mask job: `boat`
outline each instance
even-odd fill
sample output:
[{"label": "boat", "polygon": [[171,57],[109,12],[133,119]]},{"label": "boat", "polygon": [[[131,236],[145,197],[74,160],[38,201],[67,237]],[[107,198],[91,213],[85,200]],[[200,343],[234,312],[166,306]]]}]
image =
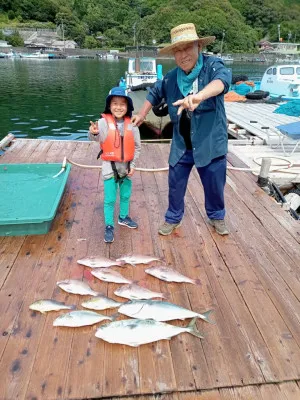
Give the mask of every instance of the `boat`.
[{"label": "boat", "polygon": [[126,81],[126,87],[131,90],[140,89],[146,88],[148,84],[148,86],[152,86],[158,79],[162,79],[162,65],[156,65],[156,59],[151,57],[137,57],[135,58],[129,58],[128,63],[128,69],[125,73]]},{"label": "boat", "polygon": [[[135,111],[138,112],[141,108],[146,98],[149,89],[159,80],[163,78],[161,65],[156,65],[156,59],[152,57],[139,57],[135,58],[129,58],[128,63],[128,68],[125,74],[125,83],[123,77],[119,80],[119,85],[124,87],[125,84],[125,88],[132,100]],[[172,136],[172,128],[169,116],[167,113],[159,112],[160,107],[156,107],[148,112],[146,119],[139,129],[143,131],[143,136],[148,138],[168,138]],[[165,107],[161,104],[161,108]]]},{"label": "boat", "polygon": [[225,55],[220,56],[220,57],[224,62],[231,63],[234,61],[234,58],[229,54]]},{"label": "boat", "polygon": [[267,68],[264,74],[260,84],[260,89],[264,91],[269,92],[271,97],[275,97],[282,96],[282,100],[295,100],[300,99],[300,64],[284,64],[282,65],[274,65]]},{"label": "boat", "polygon": [[35,51],[37,52],[29,53],[20,53],[20,57],[23,59],[49,59],[49,55],[48,53],[44,53],[40,51]]}]

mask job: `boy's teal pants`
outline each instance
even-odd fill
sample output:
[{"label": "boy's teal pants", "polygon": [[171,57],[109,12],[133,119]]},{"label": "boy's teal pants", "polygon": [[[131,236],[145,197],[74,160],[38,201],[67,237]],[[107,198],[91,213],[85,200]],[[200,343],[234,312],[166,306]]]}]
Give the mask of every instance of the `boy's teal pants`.
[{"label": "boy's teal pants", "polygon": [[132,189],[132,181],[126,177],[121,184],[115,182],[114,177],[104,181],[104,215],[105,225],[107,226],[109,225],[114,226],[114,211],[117,194],[118,186],[120,193],[120,211],[119,215],[122,219],[129,215],[129,208],[130,200]]}]

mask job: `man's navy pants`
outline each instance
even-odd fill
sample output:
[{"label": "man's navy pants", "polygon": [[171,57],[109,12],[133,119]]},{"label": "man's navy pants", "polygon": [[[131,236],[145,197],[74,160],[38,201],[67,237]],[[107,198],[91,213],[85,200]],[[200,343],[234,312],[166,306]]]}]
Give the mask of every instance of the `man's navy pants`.
[{"label": "man's navy pants", "polygon": [[[225,155],[212,160],[208,166],[197,168],[204,189],[205,201],[205,208],[207,216],[211,219],[224,219],[225,215],[224,194],[224,189],[226,181],[226,157]],[[169,206],[165,216],[166,223],[179,223],[183,217],[184,213],[184,201],[188,180],[191,170],[194,165],[193,150],[187,150],[180,160],[174,167],[169,166],[169,176],[168,180],[169,186]]]}]

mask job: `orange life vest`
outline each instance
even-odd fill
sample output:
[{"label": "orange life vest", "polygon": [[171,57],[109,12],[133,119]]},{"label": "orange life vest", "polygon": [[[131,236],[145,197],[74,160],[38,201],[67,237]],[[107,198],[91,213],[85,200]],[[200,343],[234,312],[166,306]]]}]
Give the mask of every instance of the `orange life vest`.
[{"label": "orange life vest", "polygon": [[121,136],[116,124],[114,117],[110,114],[102,114],[102,117],[106,120],[108,127],[108,131],[106,140],[102,143],[100,145],[102,151],[101,158],[102,160],[120,162],[128,162],[133,160],[134,156],[135,148],[134,135],[132,129],[132,125],[130,117],[126,116],[124,118],[124,132],[123,136]]}]

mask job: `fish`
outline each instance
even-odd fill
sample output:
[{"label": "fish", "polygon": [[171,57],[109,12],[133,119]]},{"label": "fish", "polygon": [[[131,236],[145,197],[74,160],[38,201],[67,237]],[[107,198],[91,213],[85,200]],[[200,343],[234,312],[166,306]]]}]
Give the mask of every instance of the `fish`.
[{"label": "fish", "polygon": [[142,319],[152,319],[158,321],[167,321],[179,319],[182,320],[188,318],[200,318],[206,321],[211,323],[209,316],[212,311],[212,309],[202,314],[193,311],[171,303],[157,300],[132,300],[121,305],[118,310],[119,313],[133,318]]},{"label": "fish", "polygon": [[71,310],[76,308],[76,306],[74,305],[66,305],[65,303],[50,299],[43,299],[33,302],[35,303],[30,304],[29,309],[43,313],[49,312],[52,311],[57,311],[65,309]]},{"label": "fish", "polygon": [[126,278],[119,273],[115,271],[102,268],[97,268],[99,269],[93,269],[91,272],[92,275],[101,280],[106,282],[121,283],[132,283],[133,281]]},{"label": "fish", "polygon": [[134,283],[131,284],[123,285],[114,292],[115,295],[132,300],[133,299],[149,299],[158,297],[161,298],[166,298],[166,296],[162,293],[152,291],[146,288],[140,286]]},{"label": "fish", "polygon": [[122,305],[124,303],[118,302],[103,295],[95,297],[94,297],[82,303],[82,307],[89,309],[96,310],[104,310],[114,308],[116,308]]},{"label": "fish", "polygon": [[133,266],[134,266],[137,264],[148,264],[154,261],[161,261],[160,259],[153,256],[141,255],[126,255],[128,256],[123,256],[119,258],[115,259],[117,260],[115,261],[122,262],[125,264],[129,264]]},{"label": "fish", "polygon": [[171,282],[183,283],[183,282],[187,283],[196,284],[201,284],[201,281],[198,279],[193,279],[186,276],[173,269],[163,266],[155,266],[145,269],[145,272],[164,281]]},{"label": "fish", "polygon": [[85,282],[81,280],[71,279],[61,281],[57,282],[57,285],[63,290],[69,293],[75,294],[86,295],[97,296],[102,294],[91,289],[91,287]]},{"label": "fish", "polygon": [[116,261],[109,259],[105,257],[87,257],[76,261],[78,262],[76,263],[92,268],[107,268],[113,266],[120,266],[123,264],[119,261]]},{"label": "fish", "polygon": [[63,314],[56,318],[53,322],[53,326],[77,327],[92,325],[96,323],[100,322],[104,320],[113,320],[111,317],[103,315],[97,313],[92,311],[83,310],[71,311],[73,312]]},{"label": "fish", "polygon": [[196,326],[196,317],[185,327],[176,326],[162,322],[151,320],[131,319],[115,321],[101,326],[96,331],[95,336],[110,343],[117,343],[135,347],[160,340],[168,339],[168,340],[177,335],[186,332],[201,339],[205,338],[198,330]]}]

